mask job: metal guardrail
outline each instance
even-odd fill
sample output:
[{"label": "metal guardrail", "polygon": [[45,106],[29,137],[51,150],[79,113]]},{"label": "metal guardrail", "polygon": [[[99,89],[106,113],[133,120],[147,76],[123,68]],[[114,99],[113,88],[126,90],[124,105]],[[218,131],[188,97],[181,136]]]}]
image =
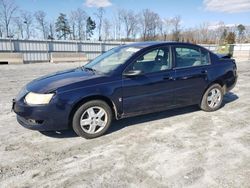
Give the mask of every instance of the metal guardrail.
[{"label": "metal guardrail", "polygon": [[119,42],[110,42],[88,41],[68,41],[34,40],[24,40],[0,39],[0,54],[1,56],[1,52],[8,52],[23,53],[24,61],[26,62],[41,61],[39,62],[45,61],[49,61],[50,55],[50,53],[55,52],[59,52],[84,53],[86,54],[88,59],[92,59],[99,55],[101,53],[120,45],[125,43]]},{"label": "metal guardrail", "polygon": [[[7,39],[0,39],[0,57],[2,52],[9,52],[22,53],[23,55],[24,62],[45,62],[50,60],[50,54],[53,52],[58,52],[85,53],[88,59],[92,59],[104,52],[115,47],[126,43],[122,42],[107,42],[101,41],[103,42],[97,41],[62,41],[52,40],[54,41],[48,40],[29,40]],[[234,44],[234,53],[237,58],[242,58],[241,57],[245,59],[250,60],[250,44]],[[217,45],[200,44],[212,51],[216,51]]]}]

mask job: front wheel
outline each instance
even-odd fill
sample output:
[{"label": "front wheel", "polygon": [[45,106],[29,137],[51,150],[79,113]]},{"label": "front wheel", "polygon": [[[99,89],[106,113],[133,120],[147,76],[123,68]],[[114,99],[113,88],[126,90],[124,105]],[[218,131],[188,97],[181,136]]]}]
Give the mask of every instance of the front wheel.
[{"label": "front wheel", "polygon": [[221,106],[223,99],[223,91],[222,87],[218,84],[214,84],[208,88],[204,94],[200,105],[200,108],[205,111],[210,112],[218,110]]},{"label": "front wheel", "polygon": [[94,100],[85,103],[77,109],[73,117],[72,125],[73,129],[76,133],[78,135],[85,138],[89,139],[98,137],[102,135],[106,132],[110,125],[112,120],[112,111],[108,104],[106,102],[98,100]]}]

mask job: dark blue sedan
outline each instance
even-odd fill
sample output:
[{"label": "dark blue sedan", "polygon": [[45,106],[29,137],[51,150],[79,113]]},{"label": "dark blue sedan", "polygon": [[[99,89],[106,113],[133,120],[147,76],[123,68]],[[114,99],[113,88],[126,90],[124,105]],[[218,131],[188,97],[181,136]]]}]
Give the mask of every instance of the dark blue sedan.
[{"label": "dark blue sedan", "polygon": [[118,119],[165,110],[173,108],[197,104],[205,111],[215,111],[221,107],[224,94],[235,86],[237,78],[237,74],[235,61],[226,56],[220,57],[204,48],[200,46],[186,43],[164,42],[144,42],[126,45],[115,48],[101,55],[84,66],[70,70],[59,72],[39,78],[26,85],[13,101],[13,110],[17,115],[17,119],[20,124],[27,128],[41,131],[60,130],[72,128],[80,136],[87,138],[95,138],[105,133],[111,124],[113,118]]}]

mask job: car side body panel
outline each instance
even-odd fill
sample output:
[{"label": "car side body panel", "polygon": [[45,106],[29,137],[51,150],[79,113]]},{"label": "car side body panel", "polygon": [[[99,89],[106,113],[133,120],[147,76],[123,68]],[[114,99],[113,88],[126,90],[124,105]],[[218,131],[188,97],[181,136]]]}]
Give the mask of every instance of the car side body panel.
[{"label": "car side body panel", "polygon": [[190,105],[199,103],[201,97],[203,93],[209,83],[209,74],[210,70],[209,70],[211,66],[209,65],[205,67],[192,67],[180,69],[176,69],[175,82],[175,98],[174,98],[176,105],[181,106]]},{"label": "car side body panel", "polygon": [[170,42],[152,42],[150,43],[130,44],[130,46],[143,46],[143,48],[137,52],[122,65],[115,70],[112,74],[106,75],[100,75],[96,73],[86,72],[80,69],[67,71],[45,77],[34,81],[27,85],[28,92],[41,92],[46,93],[51,92],[55,92],[55,96],[48,105],[29,106],[24,102],[25,94],[14,101],[13,109],[17,115],[18,122],[26,128],[37,130],[60,130],[70,128],[72,114],[77,106],[89,99],[107,99],[110,104],[115,114],[115,118],[117,119],[155,112],[177,107],[190,105],[199,104],[203,94],[212,83],[220,83],[225,88],[225,92],[233,88],[237,79],[236,65],[233,59],[221,59],[210,51],[210,65],[181,68],[176,68],[174,55],[171,49],[171,66],[168,70],[141,75],[133,78],[125,77],[123,75],[124,70],[137,58],[150,49],[167,46],[173,47],[174,45],[190,46],[207,50],[202,47],[196,45]]},{"label": "car side body panel", "polygon": [[123,78],[122,84],[123,92],[123,117],[133,116],[137,114],[153,112],[155,110],[165,108],[165,109],[170,108],[174,106],[174,83],[172,79],[170,79],[174,77],[175,71],[173,70],[165,70],[167,71],[158,72],[144,75],[133,78]]}]

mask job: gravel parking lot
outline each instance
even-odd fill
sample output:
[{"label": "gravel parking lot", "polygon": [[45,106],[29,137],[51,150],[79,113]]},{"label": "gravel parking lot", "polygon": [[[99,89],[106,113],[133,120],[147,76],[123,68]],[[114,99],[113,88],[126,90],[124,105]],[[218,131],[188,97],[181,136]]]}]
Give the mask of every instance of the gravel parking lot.
[{"label": "gravel parking lot", "polygon": [[250,62],[239,62],[238,67],[239,79],[236,87],[230,93],[225,96],[223,108],[215,112],[208,113],[200,110],[195,106],[121,120],[114,123],[109,133],[97,139],[89,140],[78,137],[71,131],[67,131],[45,135],[38,132],[25,129],[16,122],[15,114],[10,111],[12,99],[24,84],[39,76],[60,70],[78,66],[78,63],[66,64],[48,64],[4,65],[0,66],[0,187],[122,187],[181,187],[185,186],[196,187],[250,187]]}]

